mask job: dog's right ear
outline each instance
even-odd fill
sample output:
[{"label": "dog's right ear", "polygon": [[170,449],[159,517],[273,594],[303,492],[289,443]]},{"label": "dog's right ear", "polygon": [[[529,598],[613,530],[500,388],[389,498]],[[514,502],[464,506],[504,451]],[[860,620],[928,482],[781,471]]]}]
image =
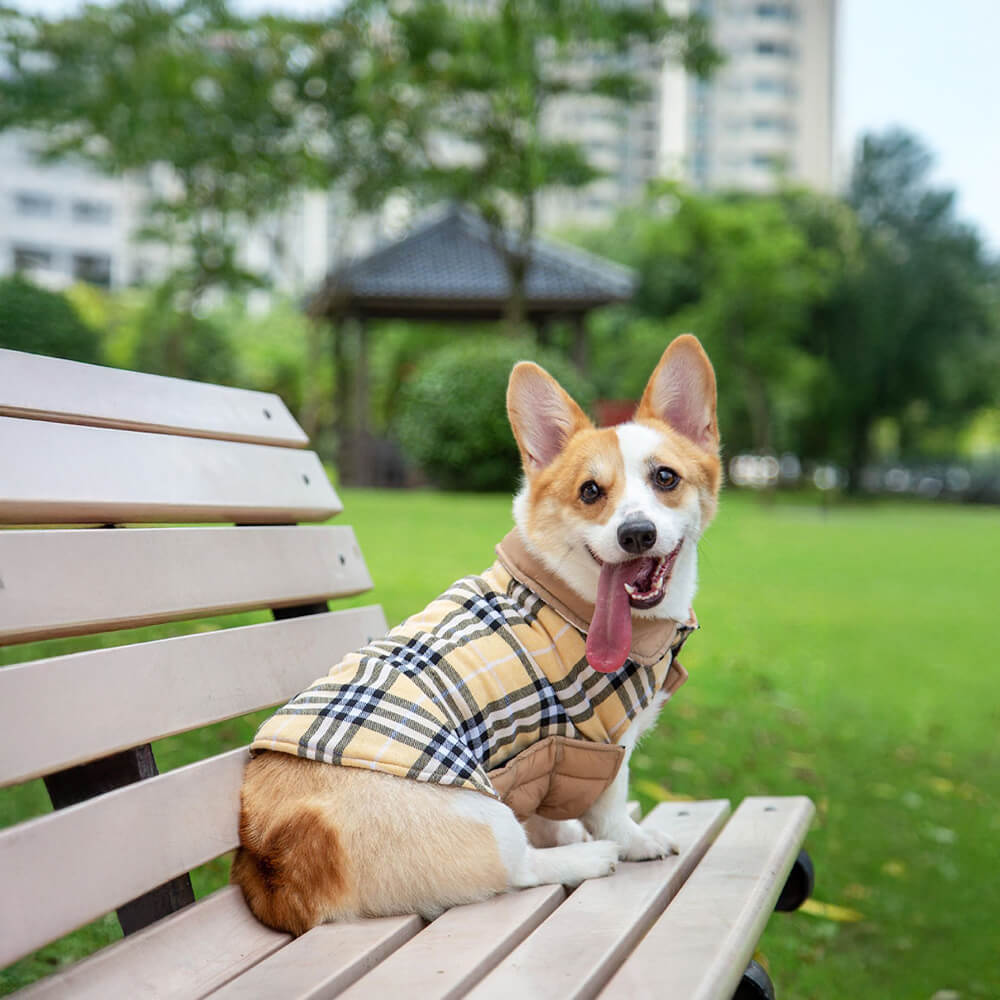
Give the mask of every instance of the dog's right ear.
[{"label": "dog's right ear", "polygon": [[544,369],[531,362],[520,362],[512,369],[507,392],[507,407],[510,423],[519,448],[525,473],[530,476],[549,465],[563,449],[571,437],[580,430],[593,426],[580,407]]}]

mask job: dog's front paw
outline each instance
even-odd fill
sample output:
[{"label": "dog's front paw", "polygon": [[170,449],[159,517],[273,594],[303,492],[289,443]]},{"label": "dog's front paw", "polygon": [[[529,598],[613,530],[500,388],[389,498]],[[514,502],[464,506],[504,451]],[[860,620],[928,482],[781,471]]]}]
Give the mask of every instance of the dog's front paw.
[{"label": "dog's front paw", "polygon": [[621,860],[640,861],[662,858],[679,852],[676,844],[668,834],[654,827],[642,827],[632,822],[630,826],[618,840]]}]

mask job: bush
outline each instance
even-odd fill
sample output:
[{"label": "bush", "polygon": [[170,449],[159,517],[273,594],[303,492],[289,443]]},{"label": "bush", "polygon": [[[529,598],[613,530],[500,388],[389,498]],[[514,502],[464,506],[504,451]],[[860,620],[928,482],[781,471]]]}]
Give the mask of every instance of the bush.
[{"label": "bush", "polygon": [[518,360],[534,360],[548,370],[585,409],[593,400],[592,392],[570,363],[560,355],[537,349],[531,341],[494,338],[464,340],[443,348],[423,360],[404,387],[396,429],[404,451],[438,486],[473,491],[509,491],[516,485],[520,464],[519,454],[506,415],[505,397],[510,371]]},{"label": "bush", "polygon": [[39,287],[19,275],[0,279],[0,347],[33,353],[92,363],[101,361],[100,341],[97,332],[82,321],[70,303],[61,295]]}]

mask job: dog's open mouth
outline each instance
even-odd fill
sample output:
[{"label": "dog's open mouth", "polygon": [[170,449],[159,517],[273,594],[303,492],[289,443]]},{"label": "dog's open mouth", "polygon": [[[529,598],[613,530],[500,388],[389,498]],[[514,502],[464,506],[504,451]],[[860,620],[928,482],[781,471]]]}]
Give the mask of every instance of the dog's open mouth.
[{"label": "dog's open mouth", "polygon": [[632,637],[631,608],[650,609],[663,600],[671,574],[684,540],[664,557],[642,557],[620,563],[604,563],[591,552],[601,567],[595,611],[587,637],[587,660],[599,672],[614,672],[623,665],[630,651]]}]

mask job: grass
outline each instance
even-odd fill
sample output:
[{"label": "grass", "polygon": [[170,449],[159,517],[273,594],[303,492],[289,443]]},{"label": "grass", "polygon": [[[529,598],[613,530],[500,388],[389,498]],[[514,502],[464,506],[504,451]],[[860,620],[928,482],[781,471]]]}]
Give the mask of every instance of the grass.
[{"label": "grass", "polygon": [[[902,505],[834,508],[830,513],[789,501],[767,506],[730,493],[701,547],[701,591],[696,605],[703,628],[686,646],[684,661],[692,676],[637,753],[633,773],[645,807],[664,796],[740,798],[752,794],[809,794],[819,810],[807,842],[817,869],[816,901],[841,909],[773,916],[761,944],[780,995],[798,998],[926,998],[948,988],[967,998],[1000,996],[996,922],[1000,909],[1000,883],[994,878],[995,842],[1000,834],[1000,712],[993,654],[1000,593],[1000,511]],[[455,578],[490,564],[493,545],[510,526],[510,498],[344,490],[345,520],[353,524],[378,587],[353,603],[379,600],[392,622],[417,609]],[[0,974],[0,992],[31,979],[115,935],[114,921],[105,919]],[[162,768],[172,767],[247,740],[259,715],[161,742],[156,748]],[[44,790],[33,782],[0,796],[0,824],[45,810]],[[196,873],[196,890],[202,895],[226,879],[223,860]],[[69,649],[65,642],[16,651],[24,658]]]}]

